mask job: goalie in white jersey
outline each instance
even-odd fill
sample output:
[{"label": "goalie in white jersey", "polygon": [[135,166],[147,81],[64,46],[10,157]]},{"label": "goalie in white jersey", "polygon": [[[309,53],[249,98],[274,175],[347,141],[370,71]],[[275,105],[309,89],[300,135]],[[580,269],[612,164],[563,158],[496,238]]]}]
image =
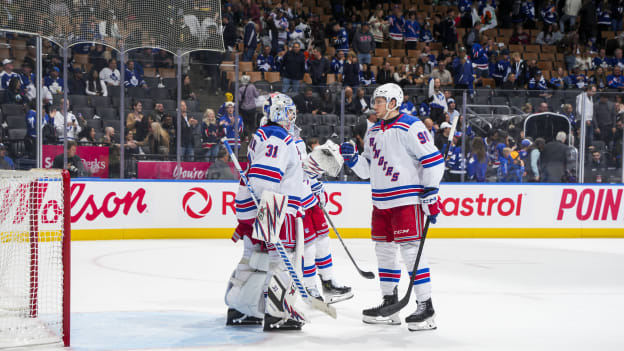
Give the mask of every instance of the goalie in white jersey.
[{"label": "goalie in white jersey", "polygon": [[[266,244],[268,258],[260,253],[263,251],[261,243],[250,238],[257,210],[248,188],[240,186],[236,199],[237,218],[239,223],[233,237],[236,242],[242,236],[245,244],[243,256],[228,285],[226,296],[226,303],[230,308],[228,312],[228,324],[256,324],[264,317],[264,331],[277,329],[284,330],[300,329],[304,322],[303,315],[297,311],[293,300],[285,302],[281,300],[297,297],[295,293],[275,298],[269,290],[267,296],[262,296],[274,279],[279,280],[279,285],[289,287],[291,279],[279,255],[272,244]],[[290,253],[294,250],[296,242],[296,218],[302,205],[302,180],[304,176],[300,158],[292,136],[288,132],[296,117],[295,106],[287,95],[277,93],[271,95],[265,109],[268,122],[256,131],[248,147],[248,166],[246,174],[257,200],[265,190],[289,196],[285,219],[280,231],[280,239],[285,249]],[[259,271],[267,273],[262,285],[259,282]],[[284,311],[284,303],[290,307]]]},{"label": "goalie in white jersey", "polygon": [[[433,224],[439,212],[438,188],[444,171],[444,162],[443,157],[435,146],[428,131],[418,118],[399,113],[398,109],[403,99],[403,93],[399,85],[388,83],[377,88],[373,95],[373,107],[380,119],[366,134],[364,142],[364,151],[359,158],[354,144],[350,142],[341,144],[341,150],[345,163],[361,178],[366,179],[370,178],[373,206],[371,235],[375,245],[383,302],[381,306],[363,310],[363,319],[364,323],[381,324],[401,324],[398,313],[385,318],[378,313],[382,306],[398,303],[397,287],[401,274],[397,252],[400,251],[410,276],[417,255],[424,224],[424,215],[428,215]],[[418,305],[416,311],[406,319],[409,330],[435,329],[434,311],[431,299],[431,288],[429,267],[425,258],[421,258],[414,282],[414,290]]]}]

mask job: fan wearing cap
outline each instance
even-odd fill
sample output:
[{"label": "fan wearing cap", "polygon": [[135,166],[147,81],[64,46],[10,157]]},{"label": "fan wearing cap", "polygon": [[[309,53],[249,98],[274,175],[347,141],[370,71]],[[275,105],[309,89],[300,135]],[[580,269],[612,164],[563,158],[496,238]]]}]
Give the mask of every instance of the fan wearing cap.
[{"label": "fan wearing cap", "polygon": [[50,70],[49,75],[44,78],[44,85],[49,89],[52,94],[58,94],[62,93],[64,84],[63,78],[60,77],[60,70],[57,66],[53,66]]},{"label": "fan wearing cap", "polygon": [[[346,142],[341,145],[341,153],[346,164],[361,178],[370,179],[373,203],[371,236],[374,243],[378,264],[383,304],[363,311],[363,322],[371,324],[386,324],[397,325],[401,323],[398,313],[384,318],[379,311],[381,307],[396,304],[398,300],[397,288],[401,273],[398,257],[399,251],[410,275],[418,253],[426,214],[431,223],[436,223],[439,210],[438,187],[444,171],[444,159],[435,146],[426,127],[418,118],[400,113],[398,109],[403,99],[403,91],[397,84],[390,83],[379,86],[375,91],[372,100],[376,115],[381,118],[366,132],[363,153],[359,156],[353,142]],[[418,302],[416,311],[406,319],[409,330],[435,329],[434,311],[431,299],[431,288],[429,266],[422,255],[414,281],[414,292]]]},{"label": "fan wearing cap", "polygon": [[2,62],[3,66],[3,70],[0,74],[0,90],[4,90],[7,89],[11,78],[15,77],[19,78],[19,74],[13,71],[14,67],[13,65],[13,61],[9,59],[4,59]]},{"label": "fan wearing cap", "polygon": [[226,114],[226,109],[228,101],[229,102],[233,102],[233,94],[229,92],[225,93],[225,102],[222,104],[217,112],[217,118],[220,118]]},{"label": "fan wearing cap", "polygon": [[[239,116],[235,116],[234,106],[235,106],[234,102],[226,102],[226,113],[219,120],[219,125],[223,130],[226,138],[231,145],[240,145],[240,136],[243,132],[243,119]],[[238,124],[238,128],[236,130],[236,124]],[[238,139],[236,134],[238,129],[238,131]]]},{"label": "fan wearing cap", "polygon": [[448,139],[450,134],[451,128],[452,127],[450,123],[446,122],[442,122],[440,125],[439,129],[436,131],[434,139],[434,143],[435,145],[441,153],[445,153],[444,152],[448,143]]}]

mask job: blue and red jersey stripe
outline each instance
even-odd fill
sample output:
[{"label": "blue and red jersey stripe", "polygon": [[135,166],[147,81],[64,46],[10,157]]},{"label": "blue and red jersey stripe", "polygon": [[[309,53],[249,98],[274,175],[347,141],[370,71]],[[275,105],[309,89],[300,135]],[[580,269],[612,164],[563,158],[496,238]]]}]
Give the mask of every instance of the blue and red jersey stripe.
[{"label": "blue and red jersey stripe", "polygon": [[278,168],[268,166],[259,164],[255,164],[248,170],[248,178],[257,178],[277,183],[281,182],[283,176],[283,172]]},{"label": "blue and red jersey stripe", "polygon": [[379,277],[381,282],[391,282],[398,283],[400,279],[401,274],[401,270],[395,270],[385,269],[379,268]]},{"label": "blue and red jersey stripe", "polygon": [[375,201],[387,201],[405,197],[415,196],[419,196],[423,189],[423,187],[419,185],[408,185],[404,186],[396,187],[384,189],[372,189],[372,199]]},{"label": "blue and red jersey stripe", "polygon": [[429,168],[435,166],[444,162],[444,160],[442,154],[438,151],[436,151],[432,153],[419,158],[419,160],[421,164],[424,168]]}]

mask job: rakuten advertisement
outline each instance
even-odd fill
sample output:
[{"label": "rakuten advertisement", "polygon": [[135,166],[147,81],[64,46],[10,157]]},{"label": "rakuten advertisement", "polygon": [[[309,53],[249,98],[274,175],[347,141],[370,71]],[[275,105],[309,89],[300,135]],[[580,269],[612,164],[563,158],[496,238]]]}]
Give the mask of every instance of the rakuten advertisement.
[{"label": "rakuten advertisement", "polygon": [[[598,235],[624,237],[624,186],[454,185],[444,184],[441,188],[442,213],[437,224],[431,226],[431,236],[460,237],[506,237],[539,236],[548,237],[552,235],[577,237],[589,229],[601,230]],[[79,180],[71,183],[72,229],[77,239],[120,238],[173,238],[196,237],[225,238],[230,237],[236,224],[234,201],[238,187],[236,182],[188,181],[97,181]],[[366,183],[327,183],[329,201],[326,207],[342,236],[369,238],[370,234],[371,212],[370,185]]]}]

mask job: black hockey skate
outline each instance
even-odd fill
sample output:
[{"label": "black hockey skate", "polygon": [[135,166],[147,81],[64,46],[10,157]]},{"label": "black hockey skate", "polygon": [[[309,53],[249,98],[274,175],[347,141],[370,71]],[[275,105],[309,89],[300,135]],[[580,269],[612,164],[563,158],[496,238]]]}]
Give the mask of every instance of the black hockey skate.
[{"label": "black hockey skate", "polygon": [[265,313],[264,320],[264,324],[263,331],[267,332],[280,331],[301,330],[304,323],[296,321],[292,319],[286,320],[266,314]]},{"label": "black hockey skate", "polygon": [[323,292],[328,304],[331,304],[342,301],[347,300],[353,297],[353,293],[351,291],[351,287],[338,285],[333,279],[325,280],[321,277]]},{"label": "black hockey skate", "polygon": [[227,312],[227,318],[226,325],[231,326],[255,325],[262,325],[262,319],[255,317],[246,315],[239,311],[230,307]]},{"label": "black hockey skate", "polygon": [[398,312],[390,316],[386,317],[381,316],[379,312],[381,308],[386,306],[391,305],[398,303],[398,291],[396,286],[392,295],[385,295],[383,298],[383,302],[381,305],[369,309],[363,310],[363,322],[369,324],[377,324],[396,325],[400,325],[401,323]]},{"label": "black hockey skate", "polygon": [[409,316],[405,320],[408,325],[408,329],[411,331],[430,330],[438,328],[435,323],[435,312],[433,307],[431,298],[427,300],[422,302],[418,302],[418,306],[415,312]]}]

